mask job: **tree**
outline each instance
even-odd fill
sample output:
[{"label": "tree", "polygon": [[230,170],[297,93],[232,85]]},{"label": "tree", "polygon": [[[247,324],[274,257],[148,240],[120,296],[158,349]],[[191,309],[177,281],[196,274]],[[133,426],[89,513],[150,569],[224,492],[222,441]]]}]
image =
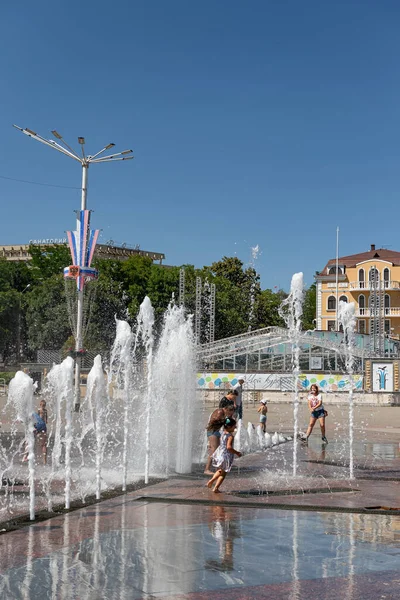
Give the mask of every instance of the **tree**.
[{"label": "tree", "polygon": [[63,277],[59,275],[54,275],[42,281],[40,285],[35,286],[26,297],[26,304],[27,306],[26,317],[28,344],[29,349],[34,350],[44,348],[57,350],[61,348],[66,340],[71,334],[66,302]]},{"label": "tree", "polygon": [[306,290],[304,303],[303,306],[303,321],[302,325],[304,330],[315,329],[316,325],[315,321],[316,317],[316,284],[314,283]]},{"label": "tree", "polygon": [[153,265],[151,258],[139,255],[135,255],[122,263],[121,272],[123,287],[127,294],[129,311],[132,317],[136,316],[137,312],[147,293],[148,284],[150,277]]},{"label": "tree", "polygon": [[30,245],[29,252],[32,258],[29,264],[34,278],[39,279],[46,279],[54,275],[59,275],[63,273],[63,269],[71,264],[71,255],[68,247],[64,245],[40,246]]},{"label": "tree", "polygon": [[152,265],[149,278],[147,282],[147,293],[155,309],[155,314],[156,318],[161,316],[167,308],[173,297],[178,301],[179,291],[179,267],[164,267],[160,265]]},{"label": "tree", "polygon": [[279,314],[279,308],[283,301],[288,296],[283,290],[279,290],[276,294],[271,289],[267,289],[260,292],[255,305],[255,317],[259,328],[274,326],[286,326],[282,318]]},{"label": "tree", "polygon": [[2,356],[2,361],[7,362],[13,356],[15,356],[18,344],[19,322],[19,317],[20,313],[19,306],[19,293],[15,290],[0,291],[0,353]]}]

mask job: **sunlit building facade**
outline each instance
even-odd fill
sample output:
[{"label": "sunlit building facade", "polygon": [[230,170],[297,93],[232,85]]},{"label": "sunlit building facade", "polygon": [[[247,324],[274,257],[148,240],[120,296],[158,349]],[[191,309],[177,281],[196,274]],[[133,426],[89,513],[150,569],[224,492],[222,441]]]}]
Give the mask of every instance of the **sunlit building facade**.
[{"label": "sunlit building facade", "polygon": [[316,273],[317,297],[316,320],[316,328],[323,331],[338,330],[337,309],[339,301],[355,302],[358,333],[369,334],[378,336],[389,335],[396,337],[400,337],[400,252],[393,251],[388,249],[377,249],[372,244],[369,251],[343,257],[330,259],[322,271]]}]

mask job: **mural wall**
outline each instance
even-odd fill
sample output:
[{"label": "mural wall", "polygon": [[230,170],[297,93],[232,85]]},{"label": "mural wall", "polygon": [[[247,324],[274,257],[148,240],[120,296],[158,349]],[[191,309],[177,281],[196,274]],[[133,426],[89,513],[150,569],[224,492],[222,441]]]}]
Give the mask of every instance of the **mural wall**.
[{"label": "mural wall", "polygon": [[[244,374],[245,383],[244,388],[248,390],[294,391],[294,380],[292,375],[288,374],[274,373],[270,374],[266,373]],[[298,385],[299,389],[308,390],[312,384],[316,384],[323,390],[327,392],[346,391],[350,389],[351,384],[349,376],[344,374],[340,374],[304,373],[299,376]],[[197,384],[200,389],[228,389],[237,384],[240,373],[197,373]],[[363,374],[355,374],[353,377],[353,389],[363,391]]]}]

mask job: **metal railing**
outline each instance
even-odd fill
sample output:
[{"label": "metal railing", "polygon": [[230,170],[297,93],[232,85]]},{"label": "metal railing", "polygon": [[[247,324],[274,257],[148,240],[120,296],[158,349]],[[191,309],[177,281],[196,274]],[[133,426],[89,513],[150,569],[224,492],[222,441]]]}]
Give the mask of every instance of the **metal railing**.
[{"label": "metal railing", "polygon": [[[349,289],[356,290],[364,290],[368,291],[372,289],[374,284],[376,287],[376,283],[368,281],[359,281],[355,282],[349,282]],[[400,290],[400,281],[389,281],[383,280],[382,285],[383,289],[392,290]]]},{"label": "metal railing", "polygon": [[[388,317],[400,317],[400,307],[385,307],[384,310],[384,315]],[[356,316],[359,317],[369,317],[371,316],[371,312],[370,308],[359,308],[356,312]]]}]

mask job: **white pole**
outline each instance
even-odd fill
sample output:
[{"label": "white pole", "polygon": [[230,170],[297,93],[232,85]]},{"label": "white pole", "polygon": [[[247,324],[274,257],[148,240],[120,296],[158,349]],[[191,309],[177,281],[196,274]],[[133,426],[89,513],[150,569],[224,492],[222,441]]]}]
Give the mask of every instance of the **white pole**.
[{"label": "white pole", "polygon": [[336,234],[336,327],[336,331],[339,331],[338,313],[339,293],[338,277],[339,253],[339,227],[337,227]]},{"label": "white pole", "polygon": [[[75,341],[75,351],[77,352],[82,349],[83,341],[82,337],[83,313],[84,292],[83,289],[78,291],[77,308],[76,340]],[[81,397],[80,392],[80,381],[81,361],[81,357],[77,356],[75,360],[75,391],[74,395],[75,401],[75,410],[79,410]],[[86,210],[87,202],[88,169],[89,165],[85,162],[82,162],[82,181],[81,204],[81,210]]]}]

